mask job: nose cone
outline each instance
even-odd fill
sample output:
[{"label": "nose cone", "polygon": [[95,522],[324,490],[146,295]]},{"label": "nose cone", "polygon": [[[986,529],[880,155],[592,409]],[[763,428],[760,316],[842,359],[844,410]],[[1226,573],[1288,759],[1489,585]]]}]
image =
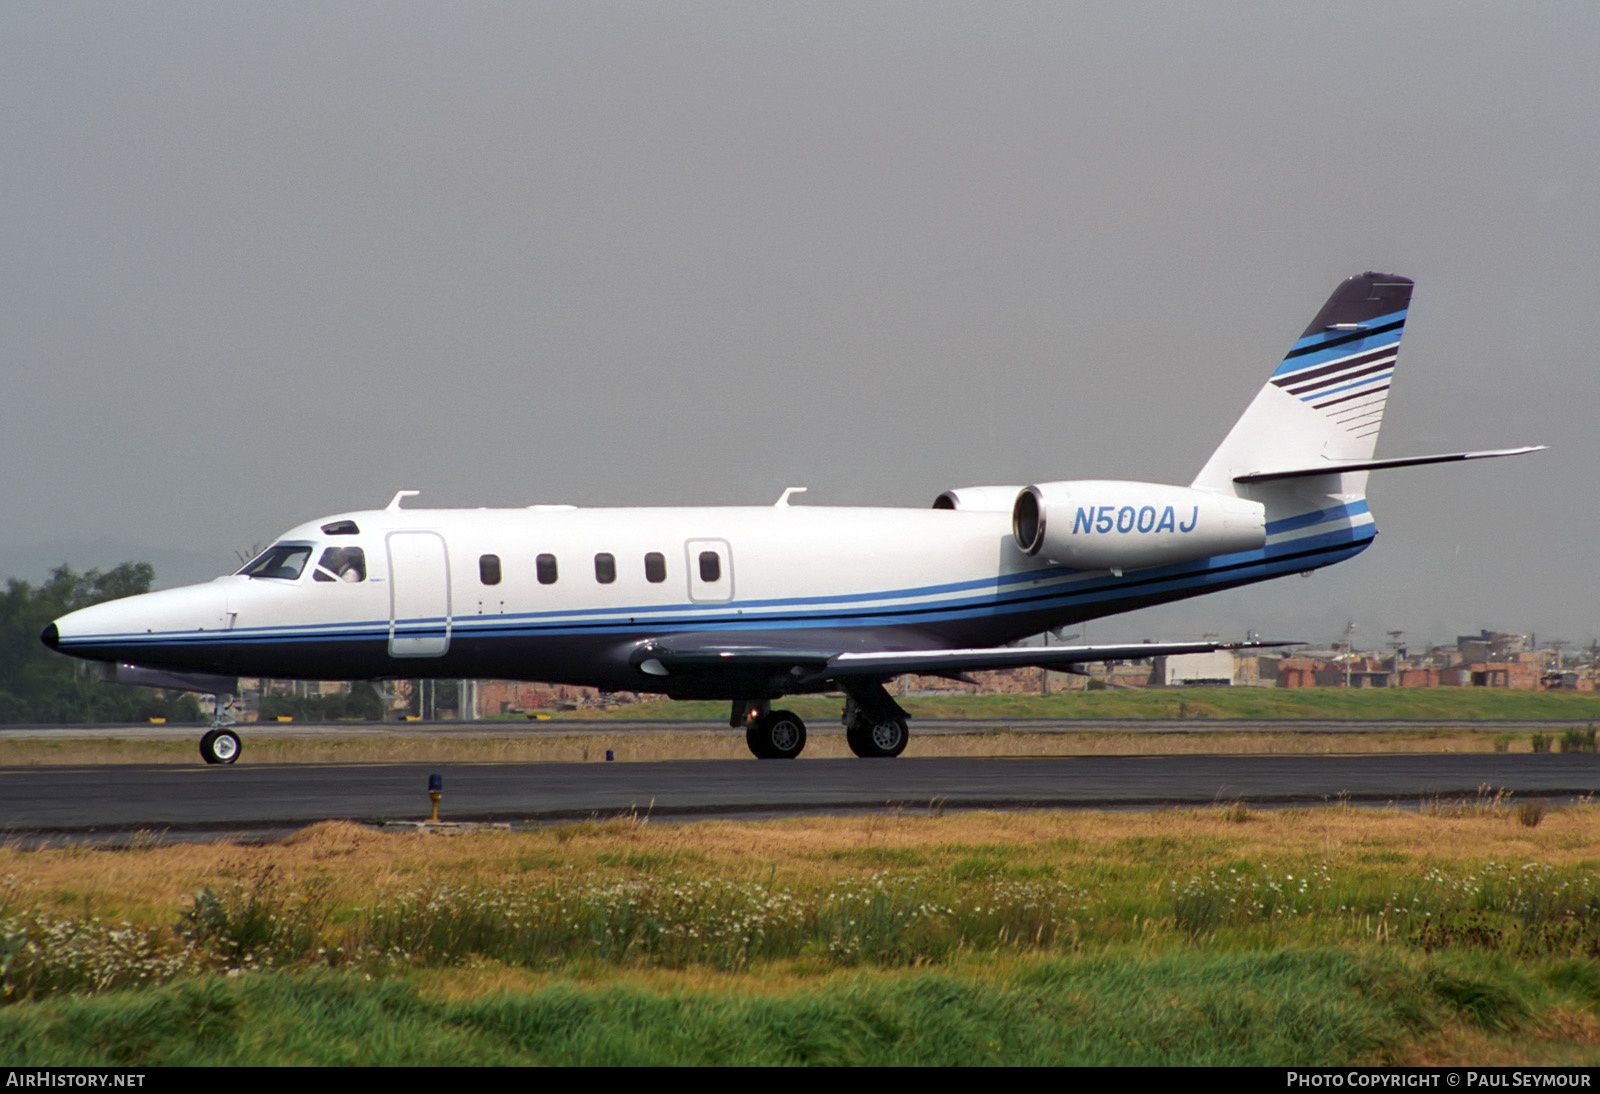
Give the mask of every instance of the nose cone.
[{"label": "nose cone", "polygon": [[148,664],[145,654],[170,662],[171,647],[189,645],[226,628],[226,593],[214,583],[138,595],[80,609],[54,621],[40,636],[44,644],[65,654],[99,660],[124,660]]}]

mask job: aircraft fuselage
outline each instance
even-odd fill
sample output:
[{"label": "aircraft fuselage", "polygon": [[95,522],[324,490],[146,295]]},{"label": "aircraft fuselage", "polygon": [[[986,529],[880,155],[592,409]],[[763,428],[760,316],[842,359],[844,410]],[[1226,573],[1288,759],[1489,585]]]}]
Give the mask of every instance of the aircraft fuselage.
[{"label": "aircraft fuselage", "polygon": [[[394,508],[342,514],[297,527],[279,539],[273,549],[303,549],[295,576],[237,575],[91,608],[59,621],[58,649],[80,656],[192,672],[315,679],[469,676],[583,684],[608,689],[678,693],[687,683],[654,676],[636,664],[640,643],[678,634],[716,634],[735,644],[856,650],[901,650],[1000,645],[1047,629],[1337,562],[1362,551],[1374,534],[1364,502],[1313,494],[1297,513],[1270,516],[1262,548],[1121,573],[1065,567],[1024,553],[1015,542],[1009,512],[779,506],[719,508],[440,510]],[[361,580],[334,580],[315,564],[329,552],[353,549],[363,558]],[[736,679],[717,691],[736,698],[749,685]],[[1138,530],[1137,508],[1124,523]]]}]

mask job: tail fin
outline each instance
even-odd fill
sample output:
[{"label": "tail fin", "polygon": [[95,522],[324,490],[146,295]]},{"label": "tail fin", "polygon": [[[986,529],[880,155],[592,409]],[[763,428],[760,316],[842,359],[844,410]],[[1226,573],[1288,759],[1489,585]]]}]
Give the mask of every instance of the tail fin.
[{"label": "tail fin", "polygon": [[1372,459],[1414,283],[1409,278],[1370,272],[1348,279],[1336,289],[1192,483],[1195,488],[1236,494],[1235,480],[1279,468],[1313,469],[1326,464],[1330,473]]}]

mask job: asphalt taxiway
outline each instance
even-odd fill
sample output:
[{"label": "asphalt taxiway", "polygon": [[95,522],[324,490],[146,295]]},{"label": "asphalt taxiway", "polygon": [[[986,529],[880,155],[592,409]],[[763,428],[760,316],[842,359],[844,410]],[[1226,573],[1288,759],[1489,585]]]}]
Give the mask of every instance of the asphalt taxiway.
[{"label": "asphalt taxiway", "polygon": [[0,832],[13,839],[111,839],[137,832],[194,837],[282,833],[328,818],[376,822],[427,818],[429,776],[443,776],[442,820],[529,823],[633,813],[665,817],[766,816],[887,809],[1046,808],[1153,808],[1237,801],[1268,807],[1302,803],[1414,804],[1499,793],[1560,799],[1590,795],[1600,788],[1600,757],[1587,753],[1407,755],[1201,755],[764,761],[725,760],[622,763],[268,764],[221,767],[134,764],[0,769]]}]

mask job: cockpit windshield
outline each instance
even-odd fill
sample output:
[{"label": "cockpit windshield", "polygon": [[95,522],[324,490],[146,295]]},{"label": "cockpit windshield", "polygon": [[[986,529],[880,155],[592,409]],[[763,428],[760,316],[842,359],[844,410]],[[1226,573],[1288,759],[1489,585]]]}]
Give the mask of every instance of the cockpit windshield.
[{"label": "cockpit windshield", "polygon": [[239,575],[255,578],[272,578],[294,580],[299,578],[312,552],[312,546],[304,544],[277,544],[269,548],[238,571]]}]

